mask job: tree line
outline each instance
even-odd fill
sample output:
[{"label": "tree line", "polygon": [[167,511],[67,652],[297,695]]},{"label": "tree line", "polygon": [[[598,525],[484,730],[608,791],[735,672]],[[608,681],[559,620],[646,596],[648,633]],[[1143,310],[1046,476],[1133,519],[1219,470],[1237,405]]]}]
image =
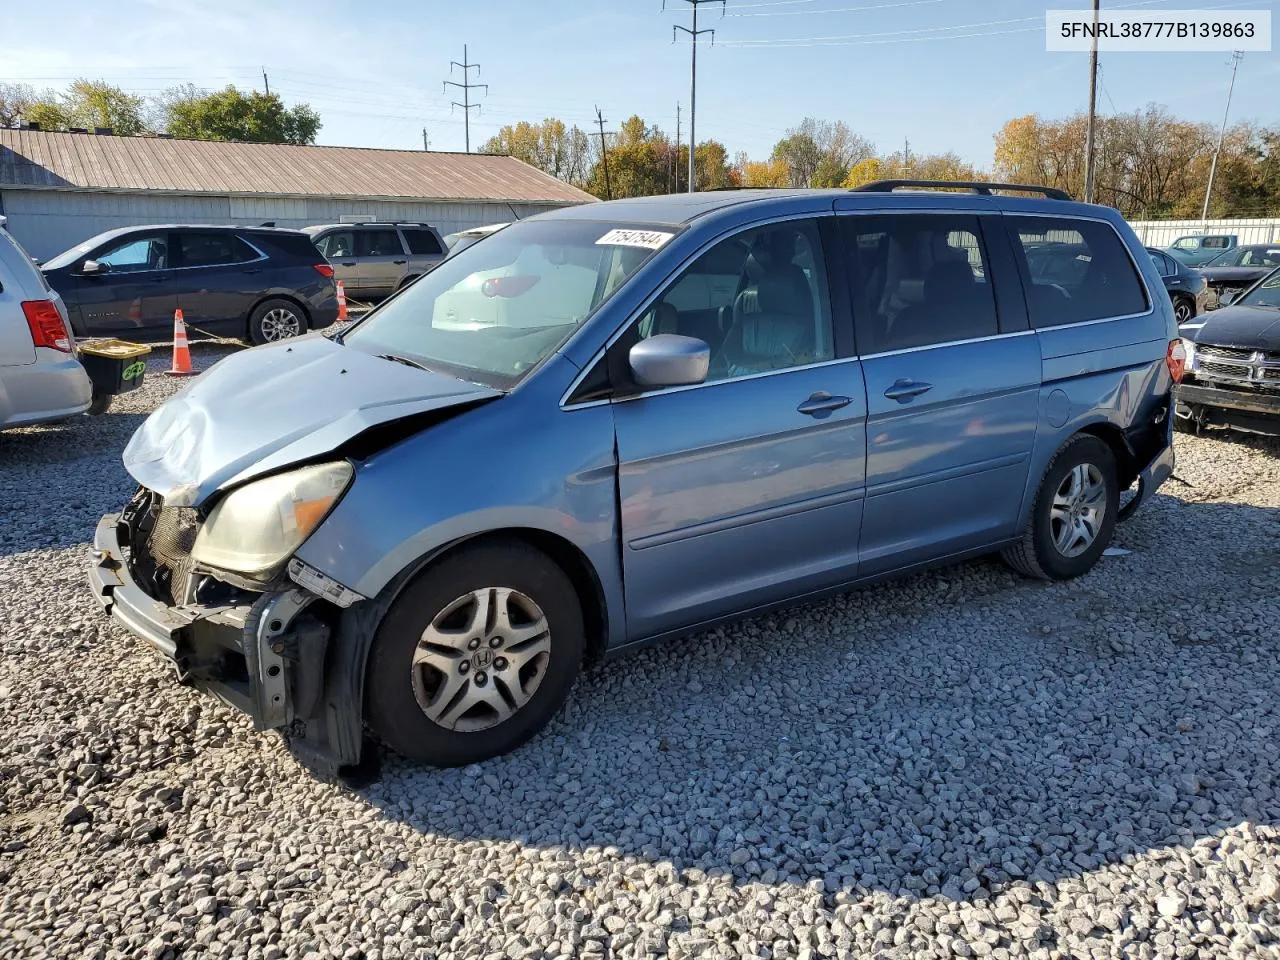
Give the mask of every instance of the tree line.
[{"label": "tree line", "polygon": [[0,84],[0,127],[14,127],[21,121],[39,124],[41,130],[62,131],[74,128],[94,129],[103,126],[124,137],[165,132],[177,138],[299,144],[313,144],[321,126],[320,116],[306,103],[287,106],[278,95],[239,90],[232,84],[219,91],[204,90],[189,84],[171,88],[155,97],[146,98],[129,94],[113,84],[82,79],[71,84],[65,91],[37,90],[27,84]]},{"label": "tree line", "polygon": [[[1008,181],[1058,187],[1077,197],[1084,197],[1086,116],[1079,114],[1059,120],[1030,115],[1009,120],[996,135],[991,169],[980,169],[952,152],[925,154],[881,151],[842,122],[806,118],[776,142],[767,158],[755,159],[740,151],[730,161],[725,145],[713,139],[699,143],[695,154],[697,188],[754,187],[856,187],[877,179]],[[1096,131],[1096,201],[1115,207],[1131,220],[1199,217],[1219,135],[1214,125],[1180,120],[1164,106],[1152,104],[1139,111],[1100,117]],[[481,147],[484,152],[510,154],[604,199],[687,190],[688,147],[637,115],[606,139],[609,176],[606,182],[601,138],[555,118],[505,126]],[[1238,123],[1225,131],[1209,214],[1214,217],[1280,216],[1280,129],[1267,129],[1252,123]]]}]

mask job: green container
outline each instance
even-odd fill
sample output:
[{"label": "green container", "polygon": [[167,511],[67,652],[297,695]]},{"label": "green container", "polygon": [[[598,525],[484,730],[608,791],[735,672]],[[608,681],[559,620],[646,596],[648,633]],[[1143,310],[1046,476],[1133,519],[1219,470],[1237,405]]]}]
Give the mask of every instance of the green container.
[{"label": "green container", "polygon": [[146,357],[151,351],[151,347],[115,339],[101,339],[83,342],[79,346],[79,359],[91,379],[94,396],[113,396],[132,391],[142,385],[146,368]]}]

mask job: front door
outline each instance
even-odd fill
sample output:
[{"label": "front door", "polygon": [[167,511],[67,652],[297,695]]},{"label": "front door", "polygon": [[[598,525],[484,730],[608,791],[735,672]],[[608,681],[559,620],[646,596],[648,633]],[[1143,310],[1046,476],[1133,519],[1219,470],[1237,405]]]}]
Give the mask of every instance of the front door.
[{"label": "front door", "polygon": [[78,271],[82,264],[72,267],[67,277],[69,306],[74,301],[85,333],[89,336],[124,336],[148,333],[155,334],[171,328],[177,300],[172,288],[173,273],[170,260],[170,236],[163,232],[131,235],[113,242],[88,256],[107,269],[97,274],[84,274]]},{"label": "front door", "polygon": [[259,298],[264,287],[262,270],[267,260],[263,254],[232,232],[183,230],[173,233],[176,250],[173,288],[187,323],[199,327],[223,328],[229,332],[243,335],[243,324],[251,307]]},{"label": "front door", "polygon": [[739,612],[848,580],[856,576],[864,474],[864,388],[859,361],[846,355],[844,334],[837,340],[817,223],[795,220],[749,231],[721,242],[693,263],[614,346],[622,350],[644,337],[672,332],[707,340],[713,360],[708,380],[699,386],[653,391],[614,402],[628,634],[647,636]]},{"label": "front door", "polygon": [[968,551],[1015,535],[1036,427],[1041,367],[1038,339],[1029,331],[1012,255],[998,219],[961,214],[842,215],[841,219],[853,284],[854,315],[867,392],[867,498],[860,545],[860,572],[869,575]]},{"label": "front door", "polygon": [[393,227],[379,228],[366,227],[356,231],[356,248],[361,294],[371,297],[382,297],[394,292],[405,275],[408,259],[397,230]]}]

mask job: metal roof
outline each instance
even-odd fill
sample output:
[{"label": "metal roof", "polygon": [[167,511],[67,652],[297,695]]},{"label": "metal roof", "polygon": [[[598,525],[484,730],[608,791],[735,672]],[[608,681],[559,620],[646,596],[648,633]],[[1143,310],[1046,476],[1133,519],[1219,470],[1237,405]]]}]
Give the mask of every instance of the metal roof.
[{"label": "metal roof", "polygon": [[23,187],[66,190],[157,191],[186,194],[255,195],[381,199],[573,204],[594,201],[594,197],[512,157],[475,154],[227,142],[0,129],[0,188]]}]

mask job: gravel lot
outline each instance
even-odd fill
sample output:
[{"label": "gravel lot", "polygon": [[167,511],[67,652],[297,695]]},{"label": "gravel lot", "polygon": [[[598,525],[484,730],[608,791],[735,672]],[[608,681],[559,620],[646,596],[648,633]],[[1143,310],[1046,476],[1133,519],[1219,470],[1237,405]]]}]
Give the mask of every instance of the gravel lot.
[{"label": "gravel lot", "polygon": [[[436,773],[389,760],[379,783],[356,793],[318,780],[298,766],[275,735],[257,735],[240,715],[174,682],[156,657],[101,615],[83,580],[96,519],[121,505],[131,488],[118,454],[148,409],[176,388],[154,358],[146,387],[103,418],[0,434],[0,956],[7,957],[825,957],[1280,957],[1280,574],[1280,443],[1245,438],[1179,438],[1179,481],[1119,532],[1117,544],[1131,551],[1068,586],[1024,582],[994,562],[969,564],[666,644],[590,672],[551,731],[514,755],[465,770]],[[200,348],[198,366],[220,353]]]}]

